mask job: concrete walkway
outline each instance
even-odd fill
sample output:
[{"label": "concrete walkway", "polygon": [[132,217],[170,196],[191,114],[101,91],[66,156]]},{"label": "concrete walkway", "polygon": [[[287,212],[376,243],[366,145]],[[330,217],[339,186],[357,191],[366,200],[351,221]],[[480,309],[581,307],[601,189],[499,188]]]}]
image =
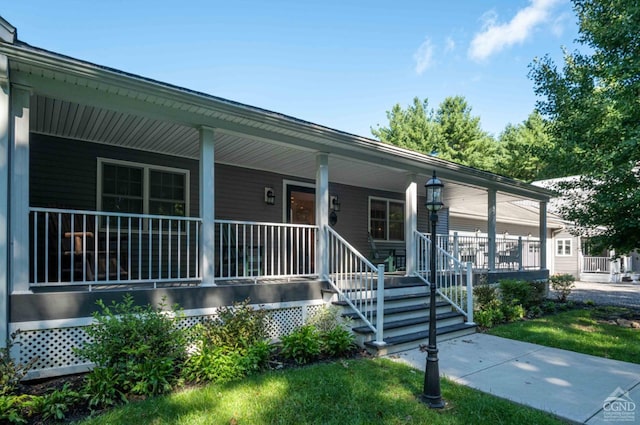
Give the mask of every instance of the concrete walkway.
[{"label": "concrete walkway", "polygon": [[[439,343],[439,366],[441,375],[461,384],[522,404],[546,411],[573,422],[591,424],[640,423],[640,365],[612,360],[478,333]],[[388,356],[425,371],[426,353],[416,349]],[[632,403],[615,405],[625,407],[627,411],[613,411],[609,407],[602,409],[608,397],[619,395],[620,389],[623,394],[619,399]]]}]

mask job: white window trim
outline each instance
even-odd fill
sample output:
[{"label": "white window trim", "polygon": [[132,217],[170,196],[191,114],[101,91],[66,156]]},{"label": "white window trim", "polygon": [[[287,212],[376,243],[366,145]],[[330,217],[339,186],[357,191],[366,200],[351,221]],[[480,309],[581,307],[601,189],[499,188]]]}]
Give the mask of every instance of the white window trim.
[{"label": "white window trim", "polygon": [[[371,229],[371,200],[380,201],[385,201],[386,203],[385,231],[386,239],[374,239],[374,241],[378,242],[402,242],[406,240],[406,234],[402,240],[390,239],[389,236],[389,202],[397,203],[403,205],[403,212],[404,208],[405,201],[403,200],[373,196],[369,196],[368,201],[368,220],[367,225],[369,234],[372,234]],[[403,218],[406,220],[406,217]]]},{"label": "white window trim", "polygon": [[97,157],[97,173],[96,196],[96,211],[102,211],[102,189],[103,179],[102,177],[104,164],[112,165],[119,165],[139,168],[143,168],[143,210],[142,214],[149,215],[150,191],[150,181],[149,176],[151,170],[156,171],[165,171],[185,175],[185,217],[189,217],[190,205],[189,206],[190,194],[190,170],[137,162],[127,161],[101,157]]},{"label": "white window trim", "polygon": [[[573,242],[571,238],[563,238],[559,239],[556,239],[555,248],[555,254],[556,256],[565,257],[571,257],[573,254]],[[567,241],[568,242],[569,250],[569,254],[565,254],[565,249],[567,245]],[[562,244],[562,248],[561,253],[558,253],[558,248],[560,245],[561,242]]]}]

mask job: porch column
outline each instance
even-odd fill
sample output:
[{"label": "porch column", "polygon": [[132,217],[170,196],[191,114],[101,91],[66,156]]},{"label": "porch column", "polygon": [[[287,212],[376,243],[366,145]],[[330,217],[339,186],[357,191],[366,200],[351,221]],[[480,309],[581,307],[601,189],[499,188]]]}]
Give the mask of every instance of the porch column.
[{"label": "porch column", "polygon": [[25,292],[29,290],[29,180],[29,123],[30,93],[27,87],[15,85],[11,85],[10,94],[10,124],[12,128],[10,132],[9,165],[10,169],[8,195],[10,200],[9,225],[9,236],[11,243],[9,260],[11,264],[9,275],[11,283],[11,292]]},{"label": "porch column", "polygon": [[540,222],[539,224],[540,242],[540,249],[539,253],[540,257],[540,270],[547,270],[547,202],[542,200],[539,204],[539,208],[540,214],[539,218]]},{"label": "porch column", "polygon": [[325,229],[329,224],[329,188],[328,165],[328,153],[317,153],[316,158],[316,224],[319,228],[315,255],[317,271],[321,279],[328,275],[329,271],[329,260],[327,254],[327,239]]},{"label": "porch column", "polygon": [[0,348],[5,348],[8,335],[8,269],[9,265],[8,248],[8,208],[9,203],[8,192],[9,170],[8,160],[9,154],[10,93],[9,77],[8,72],[8,56],[0,55],[0,310]]},{"label": "porch column", "polygon": [[495,270],[496,239],[496,231],[497,209],[496,205],[497,193],[496,189],[490,188],[488,190],[488,209],[487,213],[488,227],[488,270],[491,271]]},{"label": "porch column", "polygon": [[406,254],[405,259],[405,275],[412,275],[415,270],[415,254],[414,233],[417,229],[417,201],[418,197],[417,186],[417,177],[414,173],[409,175],[407,175],[405,189],[405,250]]},{"label": "porch column", "polygon": [[214,285],[215,261],[215,205],[214,154],[214,130],[210,128],[201,127],[199,136],[200,146],[200,156],[199,169],[200,179],[199,183],[200,217],[202,220],[200,236],[200,269],[203,286]]}]

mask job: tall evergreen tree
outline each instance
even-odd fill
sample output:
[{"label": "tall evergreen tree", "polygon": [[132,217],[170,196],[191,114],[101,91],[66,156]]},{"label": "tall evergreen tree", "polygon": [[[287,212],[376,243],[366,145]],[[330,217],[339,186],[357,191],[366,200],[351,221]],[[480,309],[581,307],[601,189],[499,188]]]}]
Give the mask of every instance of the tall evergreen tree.
[{"label": "tall evergreen tree", "polygon": [[[566,198],[562,212],[566,218],[575,222],[583,234],[591,235],[598,248],[615,248],[621,253],[640,247],[640,142],[640,4],[637,0],[572,0],[579,22],[579,43],[586,47],[583,52],[565,52],[563,69],[559,70],[548,56],[532,63],[530,75],[534,81],[537,94],[543,98],[537,108],[551,121],[550,130],[556,145],[555,172],[559,175],[580,174],[581,178],[569,181],[559,186]],[[594,230],[600,225],[604,230]]]}]

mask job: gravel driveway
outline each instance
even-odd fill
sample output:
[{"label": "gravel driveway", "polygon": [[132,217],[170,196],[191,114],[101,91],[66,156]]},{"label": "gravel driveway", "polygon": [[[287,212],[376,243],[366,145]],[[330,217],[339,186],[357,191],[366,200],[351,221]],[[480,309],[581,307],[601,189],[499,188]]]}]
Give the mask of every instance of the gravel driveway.
[{"label": "gravel driveway", "polygon": [[[636,308],[640,309],[640,284],[622,283],[602,283],[580,282],[575,282],[575,286],[568,298],[569,300],[580,301],[584,301],[591,300],[598,305],[618,305]],[[550,288],[549,295],[550,298],[555,298],[555,292]]]}]

